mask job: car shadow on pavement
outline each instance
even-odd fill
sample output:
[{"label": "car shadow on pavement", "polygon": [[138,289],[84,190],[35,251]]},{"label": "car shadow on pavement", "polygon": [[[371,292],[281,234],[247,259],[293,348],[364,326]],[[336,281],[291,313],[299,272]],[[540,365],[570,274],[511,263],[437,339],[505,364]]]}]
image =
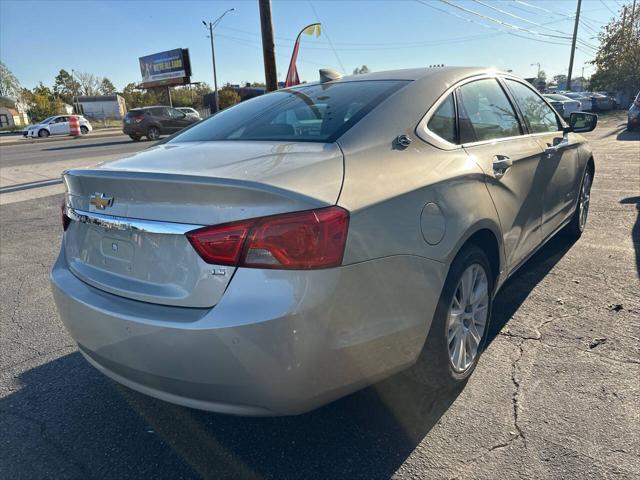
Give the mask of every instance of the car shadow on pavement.
[{"label": "car shadow on pavement", "polygon": [[120,386],[98,373],[76,352],[25,372],[16,379],[20,385],[15,392],[0,400],[0,424],[7,423],[4,453],[0,451],[0,470],[6,478],[87,478],[95,476],[105,478],[319,478],[388,478],[397,470],[454,401],[460,391],[428,391],[413,384],[403,375],[398,375],[312,412],[295,417],[246,418],[221,415],[184,408],[150,398]]},{"label": "car shadow on pavement", "polygon": [[[0,453],[0,476],[32,478],[50,477],[157,478],[319,478],[388,478],[395,473],[449,408],[463,390],[434,390],[416,384],[405,375],[399,374],[307,414],[292,417],[246,418],[214,414],[176,406],[145,396],[114,383],[89,366],[79,353],[75,352],[22,373],[16,379],[18,386],[14,392],[0,400],[0,424],[7,423],[8,442]],[[509,281],[496,297],[490,340],[494,338],[533,289],[572,246],[559,236],[547,243],[516,275],[516,281]],[[438,452],[423,452],[426,463],[439,465]]]},{"label": "car shadow on pavement", "polygon": [[640,131],[630,131],[626,129],[626,126],[625,129],[619,133],[616,137],[616,140],[621,141],[640,141]]},{"label": "car shadow on pavement", "polygon": [[563,257],[570,249],[576,241],[569,240],[563,232],[559,232],[523,265],[503,286],[495,297],[492,316],[487,339],[487,344],[491,343],[516,312],[535,287]]},{"label": "car shadow on pavement", "polygon": [[632,242],[635,250],[636,266],[637,271],[640,278],[640,196],[635,196],[633,197],[628,197],[620,200],[620,204],[635,204],[638,214],[636,220],[632,229]]}]

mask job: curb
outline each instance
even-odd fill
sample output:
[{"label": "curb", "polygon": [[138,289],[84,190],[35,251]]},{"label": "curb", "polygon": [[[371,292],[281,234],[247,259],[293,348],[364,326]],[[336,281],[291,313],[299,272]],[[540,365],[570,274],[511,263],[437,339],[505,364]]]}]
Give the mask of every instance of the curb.
[{"label": "curb", "polygon": [[17,139],[4,142],[0,140],[0,146],[15,145],[31,145],[37,143],[45,143],[61,141],[69,141],[78,138],[86,139],[103,138],[120,135],[124,136],[123,130],[106,131],[101,133],[94,131],[85,136],[73,137],[66,135],[51,137],[45,139],[25,138],[21,136]]}]

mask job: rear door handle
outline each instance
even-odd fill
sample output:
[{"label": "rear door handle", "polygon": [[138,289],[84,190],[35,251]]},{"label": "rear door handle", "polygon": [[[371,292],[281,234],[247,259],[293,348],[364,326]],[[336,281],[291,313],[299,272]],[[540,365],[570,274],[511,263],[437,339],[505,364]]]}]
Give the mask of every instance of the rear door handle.
[{"label": "rear door handle", "polygon": [[493,163],[492,163],[494,174],[497,179],[500,179],[513,164],[513,161],[508,156],[502,155],[495,155],[493,159]]}]

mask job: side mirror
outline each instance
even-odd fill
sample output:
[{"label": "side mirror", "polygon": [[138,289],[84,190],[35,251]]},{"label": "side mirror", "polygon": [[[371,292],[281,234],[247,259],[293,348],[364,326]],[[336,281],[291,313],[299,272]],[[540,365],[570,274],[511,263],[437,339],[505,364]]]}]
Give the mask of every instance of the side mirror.
[{"label": "side mirror", "polygon": [[568,131],[571,132],[581,133],[593,131],[596,127],[598,120],[598,116],[595,114],[583,112],[571,112],[569,120],[569,127]]}]

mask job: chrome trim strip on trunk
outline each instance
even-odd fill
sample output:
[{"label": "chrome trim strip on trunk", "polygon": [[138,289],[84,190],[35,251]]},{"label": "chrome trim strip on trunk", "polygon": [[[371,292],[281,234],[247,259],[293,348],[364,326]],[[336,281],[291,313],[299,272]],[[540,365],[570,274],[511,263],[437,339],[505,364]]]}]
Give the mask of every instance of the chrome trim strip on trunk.
[{"label": "chrome trim strip on trunk", "polygon": [[167,222],[126,218],[74,209],[66,205],[65,213],[71,220],[83,223],[95,225],[107,229],[112,229],[124,231],[143,232],[147,233],[177,235],[182,235],[190,231],[203,227],[203,225],[199,225]]}]

